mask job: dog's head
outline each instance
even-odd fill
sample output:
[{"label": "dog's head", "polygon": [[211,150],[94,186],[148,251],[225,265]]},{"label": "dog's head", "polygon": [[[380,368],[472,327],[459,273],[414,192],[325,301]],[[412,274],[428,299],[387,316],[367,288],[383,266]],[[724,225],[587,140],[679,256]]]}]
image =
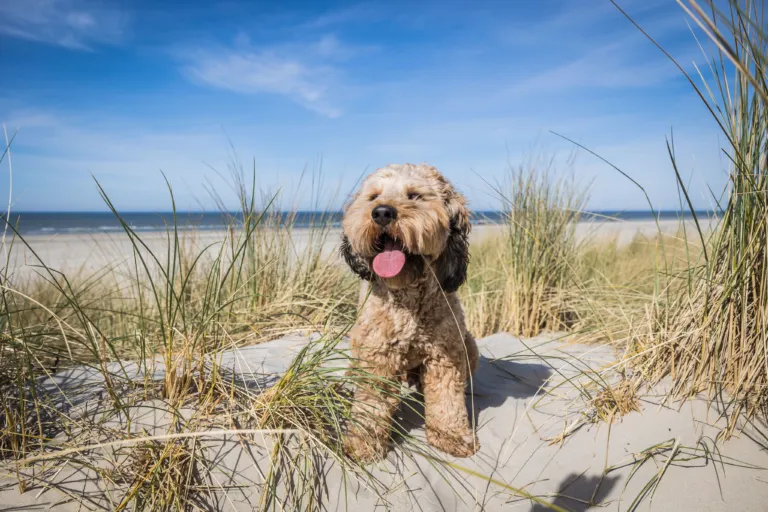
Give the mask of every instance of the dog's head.
[{"label": "dog's head", "polygon": [[391,289],[401,288],[427,272],[435,274],[441,287],[447,292],[455,292],[465,280],[469,256],[468,252],[469,216],[464,197],[433,166],[404,164],[384,167],[369,175],[345,208],[342,224],[343,232],[341,251],[350,268],[365,280],[378,279]]}]

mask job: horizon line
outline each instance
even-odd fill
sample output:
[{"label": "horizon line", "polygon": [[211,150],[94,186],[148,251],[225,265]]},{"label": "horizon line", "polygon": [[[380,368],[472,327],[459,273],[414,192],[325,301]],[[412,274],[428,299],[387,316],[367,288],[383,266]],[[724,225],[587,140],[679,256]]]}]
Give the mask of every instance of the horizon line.
[{"label": "horizon line", "polygon": [[[241,214],[243,210],[175,210],[123,210],[119,210],[117,214],[174,214],[178,215],[185,214]],[[602,209],[590,209],[578,210],[584,213],[623,213],[691,213],[691,209],[623,209],[606,208]],[[11,210],[10,215],[33,214],[115,214],[110,210]],[[321,213],[329,214],[342,213],[343,209],[335,210],[321,210],[299,209],[297,210],[272,210],[273,213]],[[508,211],[504,209],[484,209],[480,210],[469,210],[473,213],[498,213]],[[707,208],[699,208],[692,210],[697,213],[723,211]],[[0,217],[5,217],[8,212],[0,212]],[[253,210],[258,213],[263,210]]]}]

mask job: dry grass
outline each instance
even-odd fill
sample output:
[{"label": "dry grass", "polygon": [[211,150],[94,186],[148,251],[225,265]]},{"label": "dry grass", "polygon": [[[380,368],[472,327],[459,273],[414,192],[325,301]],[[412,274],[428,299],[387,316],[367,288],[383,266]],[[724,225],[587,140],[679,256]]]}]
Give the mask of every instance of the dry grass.
[{"label": "dry grass", "polygon": [[[60,471],[79,471],[90,476],[92,487],[75,500],[111,510],[186,510],[200,499],[209,502],[221,489],[198,435],[217,429],[219,437],[245,434],[248,430],[300,436],[304,455],[340,454],[337,444],[349,407],[342,388],[330,385],[329,367],[347,361],[335,345],[356,315],[357,281],[323,248],[331,227],[329,217],[318,214],[303,247],[294,246],[293,215],[274,214],[272,197],[259,207],[242,174],[234,174],[242,208],[219,244],[200,248],[174,225],[168,228],[166,250],[154,251],[126,223],[123,227],[134,253],[128,269],[106,268],[92,275],[66,276],[39,262],[38,276],[20,281],[6,269],[2,276],[0,318],[3,340],[0,355],[0,456],[7,461],[2,471],[17,478],[19,490],[52,485]],[[271,339],[299,329],[324,334],[319,350],[298,359],[270,392],[251,388],[217,362],[222,351]],[[41,378],[65,369],[83,369],[93,380],[88,387],[44,389]],[[266,502],[276,501],[276,481],[311,471],[274,466],[261,492]],[[149,432],[137,432],[141,410],[150,410],[167,419]],[[278,442],[275,456],[294,462],[296,446]],[[86,414],[78,403],[99,408],[99,415]],[[101,399],[89,395],[89,388],[107,391]],[[303,500],[311,490],[304,489],[290,499]],[[17,233],[13,243],[25,243]],[[104,201],[113,207],[105,192]]]},{"label": "dry grass", "polygon": [[[579,235],[577,228],[589,190],[570,179],[555,179],[551,167],[541,164],[511,171],[507,185],[498,189],[506,216],[501,235],[488,238],[473,246],[467,284],[460,290],[470,330],[477,336],[485,336],[501,331],[528,337],[547,331],[570,332],[578,341],[623,344],[647,327],[649,308],[667,301],[670,286],[679,286],[679,277],[687,275],[693,258],[702,253],[698,239],[688,239],[682,221],[678,230],[648,237],[639,233],[628,243],[621,244],[617,236],[600,236],[599,232],[585,230]],[[592,222],[620,222],[615,219],[592,217]]]},{"label": "dry grass", "polygon": [[575,275],[572,267],[580,250],[575,231],[587,195],[572,179],[555,179],[549,162],[540,162],[510,171],[508,182],[498,187],[497,191],[505,217],[504,232],[500,238],[492,239],[473,249],[472,264],[462,298],[466,308],[469,327],[475,334],[481,336],[500,331],[505,331],[524,336],[533,336],[544,330],[562,330],[570,325],[573,317],[564,296],[572,286]]},{"label": "dry grass", "polygon": [[[728,187],[724,195],[722,220],[707,244],[702,260],[692,260],[691,270],[666,303],[654,306],[646,335],[637,337],[630,353],[635,366],[646,378],[655,381],[669,374],[675,381],[674,395],[686,397],[704,391],[711,399],[720,401],[731,421],[726,434],[733,432],[742,413],[750,416],[768,406],[768,310],[768,215],[766,156],[768,90],[764,74],[768,60],[768,45],[764,1],[728,0],[729,13],[719,12],[710,4],[704,10],[695,2],[681,2],[694,21],[714,43],[709,80],[701,73],[701,86],[692,83],[728,142],[725,150],[731,161]],[[669,151],[674,165],[674,151]]]},{"label": "dry grass", "polygon": [[592,401],[592,405],[595,409],[597,416],[603,421],[610,423],[615,419],[633,412],[639,412],[638,383],[623,377],[620,381],[613,385],[605,386]]}]

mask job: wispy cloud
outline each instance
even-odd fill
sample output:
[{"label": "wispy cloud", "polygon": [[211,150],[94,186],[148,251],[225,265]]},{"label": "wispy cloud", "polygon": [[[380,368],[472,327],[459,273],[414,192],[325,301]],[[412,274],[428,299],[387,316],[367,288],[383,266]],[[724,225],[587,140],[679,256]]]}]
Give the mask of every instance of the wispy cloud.
[{"label": "wispy cloud", "polygon": [[80,50],[89,50],[95,44],[116,42],[122,39],[128,20],[127,14],[113,5],[99,4],[85,0],[29,0],[19,1],[7,0],[0,3],[0,35],[18,38]]},{"label": "wispy cloud", "polygon": [[671,63],[660,58],[652,59],[627,59],[627,46],[620,44],[613,44],[593,51],[570,62],[545,71],[520,82],[513,88],[517,92],[551,92],[584,87],[595,88],[627,88],[651,86],[680,76],[679,72]]},{"label": "wispy cloud", "polygon": [[374,21],[380,21],[386,17],[386,9],[380,4],[367,2],[365,3],[355,4],[341,8],[327,11],[317,17],[302,23],[301,29],[326,29],[329,27],[342,25],[357,24]]},{"label": "wispy cloud", "polygon": [[[655,46],[649,39],[638,30],[615,8],[609,4],[582,10],[570,8],[528,30],[518,31],[503,41],[507,44],[526,44],[565,39],[574,43],[565,48],[548,48],[538,52],[546,66],[518,82],[513,88],[514,93],[567,91],[580,88],[633,90],[640,87],[656,86],[681,77],[681,73]],[[632,18],[639,21],[651,38],[663,47],[673,50],[675,57],[683,67],[693,71],[692,62],[701,60],[701,53],[690,34],[690,28],[682,14],[675,10],[659,9],[658,2],[651,2],[647,5],[635,3],[627,7]]]},{"label": "wispy cloud", "polygon": [[239,35],[234,46],[191,50],[178,52],[186,63],[183,69],[186,75],[196,82],[212,87],[244,94],[271,94],[282,95],[303,106],[322,115],[332,118],[339,117],[343,112],[329,100],[329,91],[337,82],[340,74],[339,63],[356,55],[359,50],[343,44],[334,35],[327,35],[309,43],[298,44],[294,43],[266,48],[252,47],[247,37]]}]

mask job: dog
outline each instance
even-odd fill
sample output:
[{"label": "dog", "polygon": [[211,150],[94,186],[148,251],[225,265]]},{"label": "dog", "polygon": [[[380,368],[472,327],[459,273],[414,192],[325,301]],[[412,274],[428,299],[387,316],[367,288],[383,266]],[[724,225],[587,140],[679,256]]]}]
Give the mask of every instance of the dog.
[{"label": "dog", "polygon": [[479,443],[470,425],[464,395],[466,382],[478,365],[478,350],[475,340],[467,330],[461,305],[456,293],[466,279],[469,256],[470,215],[465,199],[437,169],[428,165],[400,164],[380,168],[363,180],[358,191],[345,206],[342,221],[341,254],[348,265],[363,281],[360,314],[349,335],[354,368],[367,372],[356,386],[349,425],[344,440],[344,451],[353,459],[364,462],[378,461],[388,454],[393,415],[399,404],[399,382],[417,374],[424,397],[426,439],[431,446],[456,457],[467,457],[479,450]]}]

